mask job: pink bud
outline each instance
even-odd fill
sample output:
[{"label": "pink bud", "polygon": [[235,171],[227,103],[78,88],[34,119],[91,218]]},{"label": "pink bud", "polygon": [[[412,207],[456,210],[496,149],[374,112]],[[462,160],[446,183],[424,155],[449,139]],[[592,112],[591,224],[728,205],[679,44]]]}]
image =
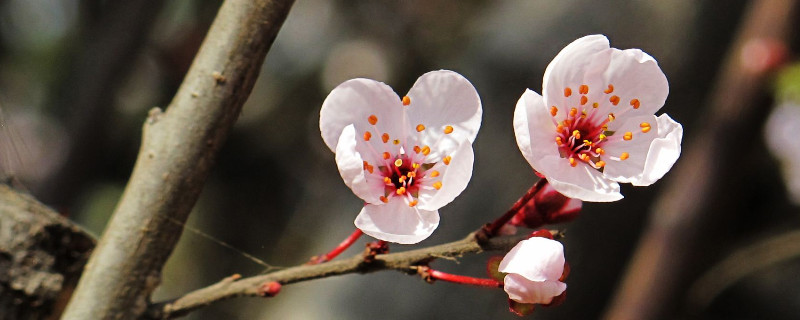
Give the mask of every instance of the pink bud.
[{"label": "pink bud", "polygon": [[261,285],[258,290],[258,294],[263,297],[273,297],[277,295],[280,291],[282,287],[280,283],[273,281],[271,282],[267,282]]}]

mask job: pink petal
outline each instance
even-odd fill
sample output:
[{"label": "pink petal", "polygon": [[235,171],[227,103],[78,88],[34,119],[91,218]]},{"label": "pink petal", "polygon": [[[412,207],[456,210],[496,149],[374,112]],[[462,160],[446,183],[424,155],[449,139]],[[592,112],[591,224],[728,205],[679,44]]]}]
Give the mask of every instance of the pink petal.
[{"label": "pink petal", "polygon": [[[568,45],[554,58],[545,71],[543,79],[543,96],[548,106],[556,105],[562,108],[566,108],[578,105],[577,101],[579,101],[578,86],[585,84],[598,89],[590,90],[590,93],[597,92],[602,92],[601,75],[605,70],[611,55],[608,39],[602,35],[590,35],[577,39]],[[564,91],[565,87],[569,87],[575,92],[569,97],[565,97]]]},{"label": "pink petal", "polygon": [[[438,141],[437,147],[433,151],[450,152],[455,149],[462,140],[473,142],[481,125],[482,109],[480,98],[474,86],[465,78],[456,72],[445,70],[439,70],[426,73],[420,76],[408,93],[411,102],[408,107],[408,126],[412,135],[417,134],[414,130],[419,123],[427,127],[419,136],[419,144],[432,146]],[[445,135],[444,130],[446,126],[453,126],[452,133]]]},{"label": "pink petal", "polygon": [[345,127],[337,143],[337,147],[335,151],[335,158],[340,174],[346,185],[352,189],[355,194],[366,202],[376,204],[381,203],[379,196],[383,195],[383,183],[382,178],[370,174],[364,168],[363,162],[365,158],[359,150],[365,148],[358,148],[359,138],[355,138],[355,128],[352,124]]},{"label": "pink petal", "polygon": [[[607,178],[622,183],[628,183],[638,179],[642,176],[650,147],[653,140],[658,137],[658,123],[655,116],[651,115],[647,115],[624,119],[618,119],[617,121],[623,120],[622,126],[621,124],[615,133],[603,147],[605,150],[605,155],[603,158],[606,163],[603,175]],[[623,152],[627,152],[630,156],[624,160],[614,160],[610,157],[619,157]],[[652,129],[645,133],[641,131],[641,123],[648,123]],[[631,132],[632,136],[632,140],[625,140],[621,137],[627,132]]]},{"label": "pink petal", "polygon": [[421,190],[419,197],[420,201],[419,205],[419,209],[435,211],[453,201],[466,187],[471,179],[474,160],[472,144],[465,140],[458,146],[458,149],[450,155],[452,160],[449,165],[438,165],[434,168],[441,173],[440,178],[433,178],[426,181],[426,185],[430,186],[435,181],[442,181],[442,188],[438,190]]},{"label": "pink petal", "polygon": [[528,89],[523,94],[518,101],[515,110],[513,123],[517,143],[523,155],[530,165],[536,170],[540,170],[541,165],[538,163],[544,156],[557,156],[559,152],[554,140],[556,136],[555,125],[542,97],[534,91]]},{"label": "pink petal", "polygon": [[558,281],[531,281],[519,275],[513,274],[509,274],[504,279],[504,289],[509,296],[509,299],[522,303],[549,304],[555,296],[559,295],[565,291],[567,287],[565,283]]},{"label": "pink petal", "polygon": [[632,185],[641,186],[650,185],[664,176],[669,171],[680,155],[681,151],[681,144],[683,129],[681,125],[673,120],[667,114],[663,114],[657,118],[658,126],[658,138],[653,141],[649,149],[643,173],[641,177],[632,181]]},{"label": "pink petal", "polygon": [[412,244],[417,243],[429,237],[439,224],[439,216],[438,211],[432,211],[422,210],[416,207],[409,207],[404,199],[397,197],[392,197],[388,203],[379,205],[375,205],[369,204],[365,205],[355,220],[355,226],[360,229],[366,234],[378,239],[391,242],[403,244]]},{"label": "pink petal", "polygon": [[[336,151],[336,145],[343,129],[348,125],[354,124],[357,135],[362,136],[365,131],[371,131],[374,140],[380,140],[381,133],[388,133],[393,137],[399,137],[403,132],[402,121],[404,116],[401,101],[395,92],[384,83],[372,80],[359,78],[347,81],[334,88],[323,103],[320,113],[320,128],[322,137],[326,144],[332,151]],[[376,125],[378,133],[368,121],[369,115],[375,115],[378,120]]]},{"label": "pink petal", "polygon": [[548,156],[539,161],[540,167],[536,169],[546,176],[553,188],[565,196],[591,202],[608,202],[620,200],[624,197],[619,193],[619,183],[606,179],[600,172],[586,164],[580,163],[575,167],[571,167],[567,160],[558,156]]},{"label": "pink petal", "polygon": [[513,248],[509,251],[501,262],[498,271],[506,273],[517,274],[531,281],[539,281],[556,280],[560,278],[563,272],[565,260],[564,255],[563,246],[560,242],[545,238],[535,237],[521,241]]},{"label": "pink petal", "polygon": [[[613,94],[620,98],[619,104],[611,108],[626,109],[626,116],[631,117],[642,115],[652,115],[663,106],[669,91],[669,87],[666,77],[656,62],[652,57],[638,49],[631,49],[623,50],[613,49],[611,60],[603,75],[604,81],[608,84],[613,84],[614,88]],[[640,107],[634,110],[630,103],[632,99],[638,99]],[[613,121],[609,126],[612,131],[615,127]],[[618,110],[614,113],[620,114]]]}]

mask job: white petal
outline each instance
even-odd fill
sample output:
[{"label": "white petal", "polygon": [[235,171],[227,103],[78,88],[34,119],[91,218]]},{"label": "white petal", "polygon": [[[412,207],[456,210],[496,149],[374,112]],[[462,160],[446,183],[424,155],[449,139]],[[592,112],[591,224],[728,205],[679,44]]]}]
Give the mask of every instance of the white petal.
[{"label": "white petal", "polygon": [[[465,139],[472,143],[476,136],[481,124],[482,110],[480,98],[474,86],[465,78],[456,72],[445,70],[439,70],[426,73],[419,77],[407,94],[411,102],[408,107],[408,114],[410,133],[419,135],[418,140],[421,144],[432,145],[439,140],[439,150],[446,152],[454,150],[459,142]],[[414,129],[420,123],[427,128],[421,133],[417,133]],[[452,133],[445,135],[443,131],[447,125],[454,127]]]},{"label": "white petal", "polygon": [[369,173],[364,168],[364,158],[361,153],[357,149],[358,140],[355,135],[355,129],[352,124],[345,127],[337,143],[337,147],[335,151],[335,159],[341,176],[347,186],[351,188],[358,197],[369,203],[381,203],[379,198],[383,192],[383,187],[382,183],[379,179],[371,178]]},{"label": "white petal", "polygon": [[[562,108],[572,107],[578,103],[571,103],[579,100],[578,86],[585,84],[598,88],[590,91],[596,91],[601,92],[601,84],[594,82],[587,82],[587,80],[599,79],[611,55],[608,39],[602,35],[590,35],[577,39],[568,45],[554,58],[545,71],[543,79],[543,95],[547,105],[556,105]],[[574,92],[569,98],[565,97],[564,92],[565,87],[570,87]]]},{"label": "white petal", "polygon": [[545,238],[538,237],[534,237],[519,242],[516,246],[509,251],[500,263],[498,270],[504,273],[518,274],[531,281],[539,281],[556,280],[560,278],[563,272],[565,261],[563,245],[557,241]]},{"label": "white petal", "polygon": [[513,124],[517,143],[523,155],[528,162],[534,169],[539,170],[540,165],[538,165],[539,160],[548,155],[553,156],[558,155],[558,148],[555,142],[556,133],[555,129],[555,125],[542,97],[532,90],[527,89],[520,98],[517,103],[514,114]]},{"label": "white petal", "polygon": [[[640,179],[644,170],[646,161],[648,157],[648,152],[654,139],[658,137],[659,125],[655,116],[651,115],[646,115],[625,119],[614,135],[610,137],[611,140],[603,146],[606,154],[603,158],[606,163],[603,175],[607,178],[622,183],[628,183]],[[651,125],[651,130],[644,134],[641,130],[640,124],[645,122]],[[619,157],[623,152],[627,152],[630,156],[625,160],[613,160],[609,157]],[[626,132],[632,132],[632,140],[623,140],[622,137]]]},{"label": "white petal", "polygon": [[[666,77],[656,61],[652,57],[638,49],[630,49],[624,50],[612,49],[612,54],[610,62],[603,74],[604,83],[613,84],[614,90],[612,94],[620,98],[619,104],[613,108],[623,108],[627,110],[627,116],[652,115],[663,106],[669,91],[669,87]],[[630,103],[632,99],[638,99],[641,106],[637,109],[633,109]],[[614,130],[613,121],[608,127]],[[619,115],[620,111],[613,111]]]},{"label": "white petal", "polygon": [[632,185],[641,186],[650,185],[664,176],[669,171],[680,155],[683,130],[681,125],[672,119],[667,114],[663,114],[657,118],[658,128],[658,138],[653,141],[649,149],[645,166],[641,178],[633,180]]},{"label": "white petal", "polygon": [[471,178],[474,160],[472,145],[464,139],[456,151],[451,156],[451,160],[449,165],[437,166],[436,170],[441,172],[440,178],[433,178],[429,181],[425,181],[425,185],[430,185],[435,181],[442,181],[442,186],[440,190],[420,190],[419,203],[419,208],[426,210],[437,210],[454,200],[466,187]]},{"label": "white petal", "polygon": [[558,156],[548,156],[539,161],[541,168],[536,169],[546,176],[550,184],[559,192],[565,196],[591,202],[608,202],[620,200],[624,197],[619,193],[619,187],[618,183],[607,179],[597,170],[583,163],[579,163],[576,167],[571,167],[567,159],[562,158]]},{"label": "white petal", "polygon": [[[384,83],[372,80],[359,78],[346,81],[333,89],[323,103],[320,113],[320,128],[322,137],[326,144],[332,151],[336,151],[336,146],[342,131],[347,125],[354,124],[357,133],[362,136],[365,131],[370,130],[375,138],[379,139],[380,134],[387,132],[393,136],[399,136],[402,132],[403,109],[400,99],[394,91]],[[381,132],[374,132],[374,128],[366,121],[370,115],[376,115],[378,119],[377,126]]]},{"label": "white petal", "polygon": [[439,224],[439,216],[438,211],[432,211],[422,210],[416,207],[409,207],[403,198],[396,197],[392,197],[389,203],[378,205],[366,204],[355,220],[354,224],[366,234],[378,239],[391,242],[403,244],[412,244],[417,243],[429,237]]},{"label": "white petal", "polygon": [[514,274],[508,274],[504,279],[504,289],[509,296],[509,299],[522,303],[549,304],[554,297],[559,295],[565,291],[567,287],[565,283],[558,281],[531,281],[521,276]]}]

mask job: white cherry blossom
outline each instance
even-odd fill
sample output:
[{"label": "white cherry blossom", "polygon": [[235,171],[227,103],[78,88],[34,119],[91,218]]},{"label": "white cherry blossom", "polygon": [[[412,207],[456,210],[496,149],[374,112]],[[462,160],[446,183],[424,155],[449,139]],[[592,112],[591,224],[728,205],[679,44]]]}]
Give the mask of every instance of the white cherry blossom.
[{"label": "white cherry blossom", "polygon": [[470,82],[459,74],[452,71],[441,70],[427,73],[421,76],[402,99],[385,83],[367,79],[352,79],[337,86],[324,101],[320,116],[320,129],[324,141],[336,155],[336,162],[343,180],[365,204],[354,224],[366,234],[385,241],[407,244],[420,242],[432,234],[439,222],[438,209],[449,203],[465,189],[471,177],[474,158],[472,145],[481,124],[482,109],[479,96]]},{"label": "white cherry blossom", "polygon": [[601,35],[591,35],[576,40],[563,49],[546,68],[543,81],[543,96],[528,89],[517,102],[514,117],[514,127],[518,145],[529,164],[546,178],[556,190],[568,197],[589,201],[607,202],[622,199],[618,183],[631,183],[636,186],[650,185],[662,177],[669,170],[680,155],[683,127],[665,114],[658,116],[653,115],[664,105],[669,89],[667,80],[654,58],[638,49],[621,50],[609,47],[608,39]]},{"label": "white cherry blossom", "polygon": [[549,304],[557,296],[563,293],[567,286],[561,280],[564,271],[565,261],[563,245],[557,241],[540,237],[534,237],[521,241],[505,255],[499,266],[498,271],[508,274],[504,278],[504,288],[510,299],[520,303]]}]

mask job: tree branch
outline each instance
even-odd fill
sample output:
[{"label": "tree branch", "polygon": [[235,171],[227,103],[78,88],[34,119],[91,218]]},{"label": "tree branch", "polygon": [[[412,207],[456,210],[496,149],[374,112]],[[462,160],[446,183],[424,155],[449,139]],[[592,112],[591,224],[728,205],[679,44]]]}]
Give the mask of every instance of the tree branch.
[{"label": "tree branch", "polygon": [[105,232],[89,261],[73,297],[64,314],[63,319],[128,319],[140,317],[146,310],[148,297],[160,281],[160,272],[181,234],[182,227],[168,220],[185,222],[198,197],[219,148],[226,138],[254,84],[266,55],[294,0],[228,0],[223,3],[207,36],[181,86],[165,113],[153,108],[143,128],[143,140],[132,176]]},{"label": "tree branch", "polygon": [[215,302],[241,296],[263,296],[260,289],[266,283],[277,282],[283,285],[333,276],[355,273],[364,274],[384,270],[395,270],[411,274],[416,274],[415,266],[424,265],[438,258],[453,258],[460,257],[466,254],[488,251],[507,251],[527,236],[512,236],[489,239],[485,244],[479,244],[473,232],[462,240],[435,246],[397,253],[378,255],[372,260],[366,261],[364,256],[360,254],[347,259],[314,265],[302,265],[266,274],[240,279],[235,276],[226,278],[219,282],[208,287],[196,290],[174,300],[153,304],[149,309],[146,316],[157,319],[167,319],[182,316],[189,312]]}]

